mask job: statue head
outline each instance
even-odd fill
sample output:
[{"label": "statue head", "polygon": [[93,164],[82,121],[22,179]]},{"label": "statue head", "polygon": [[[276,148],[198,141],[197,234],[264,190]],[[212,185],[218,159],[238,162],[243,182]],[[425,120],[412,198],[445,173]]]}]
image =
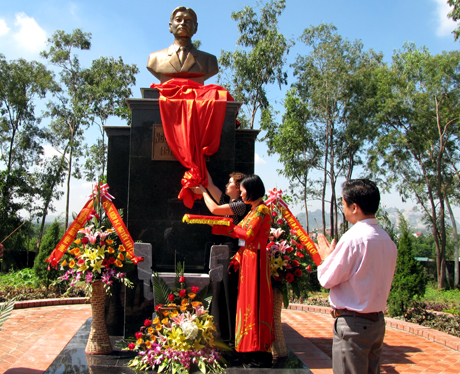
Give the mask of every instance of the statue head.
[{"label": "statue head", "polygon": [[183,6],[179,6],[173,10],[170,17],[169,28],[170,32],[177,38],[190,38],[196,33],[198,26],[196,13],[190,8],[187,8]]}]

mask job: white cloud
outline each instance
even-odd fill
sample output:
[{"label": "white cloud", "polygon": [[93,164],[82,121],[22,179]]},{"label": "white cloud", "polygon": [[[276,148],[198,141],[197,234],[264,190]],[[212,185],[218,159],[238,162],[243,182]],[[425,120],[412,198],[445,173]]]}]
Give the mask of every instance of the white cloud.
[{"label": "white cloud", "polygon": [[20,47],[24,49],[28,52],[32,52],[35,53],[45,49],[47,40],[46,33],[37,23],[34,18],[28,17],[25,13],[21,12],[16,14],[16,19],[15,26],[19,27],[18,31],[14,33],[13,37]]},{"label": "white cloud", "polygon": [[436,22],[438,25],[436,32],[437,36],[443,36],[450,35],[457,25],[450,17],[449,19],[447,15],[452,8],[448,5],[446,0],[432,0],[437,4],[436,9]]},{"label": "white cloud", "polygon": [[262,158],[256,153],[255,156],[255,165],[263,165],[267,163],[267,161],[266,161]]},{"label": "white cloud", "polygon": [[0,36],[7,35],[10,30],[10,29],[7,25],[5,21],[6,20],[0,19]]}]

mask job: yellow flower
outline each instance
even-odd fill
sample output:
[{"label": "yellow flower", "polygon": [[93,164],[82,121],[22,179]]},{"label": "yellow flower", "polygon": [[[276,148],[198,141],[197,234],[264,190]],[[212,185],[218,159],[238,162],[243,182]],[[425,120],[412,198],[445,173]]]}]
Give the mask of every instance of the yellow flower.
[{"label": "yellow flower", "polygon": [[163,316],[167,317],[169,315],[169,311],[164,311],[162,312]]},{"label": "yellow flower", "polygon": [[123,245],[119,245],[118,251],[119,250],[120,252],[124,252],[125,250],[124,246]]},{"label": "yellow flower", "polygon": [[107,229],[106,232],[111,233],[115,232],[114,231],[114,229]]},{"label": "yellow flower", "polygon": [[193,293],[189,293],[188,296],[189,298],[193,300],[196,296],[197,295]]},{"label": "yellow flower", "polygon": [[115,249],[114,248],[109,246],[107,249],[107,251],[110,255],[111,254],[115,253]]},{"label": "yellow flower", "polygon": [[97,249],[97,256],[103,259],[104,258],[105,250],[105,246],[101,246],[103,247],[98,246]]},{"label": "yellow flower", "polygon": [[160,322],[165,325],[168,324],[169,320],[168,318],[165,318]]},{"label": "yellow flower", "polygon": [[157,325],[160,321],[160,320],[157,316],[152,322],[153,325]]},{"label": "yellow flower", "polygon": [[120,261],[123,261],[124,260],[124,256],[123,253],[120,252],[117,257]]},{"label": "yellow flower", "polygon": [[187,299],[183,299],[181,302],[182,305],[185,306],[189,304],[188,300]]},{"label": "yellow flower", "polygon": [[98,273],[101,273],[102,260],[98,261],[96,261],[93,263],[92,264],[94,270],[98,271]]},{"label": "yellow flower", "polygon": [[144,342],[142,338],[141,338],[137,340],[136,343],[138,345],[142,345]]},{"label": "yellow flower", "polygon": [[73,242],[78,245],[81,243],[81,239],[77,239]]},{"label": "yellow flower", "polygon": [[114,241],[110,239],[106,239],[105,241],[108,245],[112,245],[114,242]]},{"label": "yellow flower", "polygon": [[187,306],[180,306],[180,311],[184,312],[185,311],[187,310]]},{"label": "yellow flower", "polygon": [[145,343],[145,344],[147,348],[151,348],[152,343],[150,342],[152,341],[147,340]]},{"label": "yellow flower", "polygon": [[155,331],[153,327],[149,327],[148,329],[148,333],[151,335],[154,334]]},{"label": "yellow flower", "polygon": [[157,324],[155,328],[156,328],[157,331],[161,331],[162,329],[162,325],[161,324]]},{"label": "yellow flower", "polygon": [[66,266],[67,264],[67,262],[64,258],[64,260],[61,264],[61,266]]},{"label": "yellow flower", "polygon": [[69,267],[72,268],[75,266],[75,261],[73,260],[71,260],[69,264]]},{"label": "yellow flower", "polygon": [[115,265],[118,267],[123,267],[123,263],[119,260],[118,259],[115,261]]},{"label": "yellow flower", "polygon": [[78,268],[78,271],[84,272],[85,271],[89,268],[88,267],[86,264],[85,262],[85,264]]},{"label": "yellow flower", "polygon": [[157,339],[156,336],[151,336],[151,343],[154,343],[156,340]]},{"label": "yellow flower", "polygon": [[193,307],[196,307],[202,305],[202,303],[198,301],[195,301],[191,303]]}]

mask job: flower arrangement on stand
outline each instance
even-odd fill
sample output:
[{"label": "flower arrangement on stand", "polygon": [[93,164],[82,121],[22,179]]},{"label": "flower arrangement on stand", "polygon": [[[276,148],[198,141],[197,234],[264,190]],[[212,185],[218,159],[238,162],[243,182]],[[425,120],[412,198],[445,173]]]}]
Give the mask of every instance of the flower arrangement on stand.
[{"label": "flower arrangement on stand", "polygon": [[148,370],[152,369],[158,372],[168,372],[182,374],[189,373],[194,365],[203,373],[209,372],[214,373],[225,373],[223,359],[219,349],[229,349],[225,344],[215,339],[216,329],[214,325],[213,318],[207,310],[211,298],[205,298],[204,302],[197,301],[198,294],[205,294],[207,290],[200,290],[197,286],[187,287],[182,269],[179,267],[176,273],[175,286],[171,291],[164,280],[154,273],[154,285],[156,302],[161,301],[155,308],[156,314],[153,320],[147,319],[135,336],[136,341],[128,344],[128,350],[137,350],[138,354],[128,365],[138,370]]},{"label": "flower arrangement on stand", "polygon": [[105,322],[105,305],[106,295],[110,293],[110,287],[115,280],[120,281],[128,287],[132,287],[132,283],[126,276],[127,269],[131,268],[143,259],[134,255],[133,246],[133,241],[122,220],[120,214],[115,208],[111,200],[113,196],[108,193],[109,186],[100,182],[95,188],[88,201],[73,222],[47,260],[52,267],[59,267],[67,272],[59,279],[63,281],[70,281],[70,288],[82,281],[86,282],[87,292],[91,297],[92,321],[91,328],[85,352],[89,354],[106,354],[111,353],[112,349]]}]

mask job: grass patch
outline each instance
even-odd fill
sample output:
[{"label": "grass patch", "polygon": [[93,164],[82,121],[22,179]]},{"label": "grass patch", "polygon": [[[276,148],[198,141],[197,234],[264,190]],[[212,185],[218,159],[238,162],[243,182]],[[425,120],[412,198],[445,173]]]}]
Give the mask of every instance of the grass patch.
[{"label": "grass patch", "polygon": [[435,286],[429,285],[426,289],[425,295],[423,301],[427,302],[436,303],[445,303],[460,304],[460,289],[448,290],[442,290],[438,291]]}]

